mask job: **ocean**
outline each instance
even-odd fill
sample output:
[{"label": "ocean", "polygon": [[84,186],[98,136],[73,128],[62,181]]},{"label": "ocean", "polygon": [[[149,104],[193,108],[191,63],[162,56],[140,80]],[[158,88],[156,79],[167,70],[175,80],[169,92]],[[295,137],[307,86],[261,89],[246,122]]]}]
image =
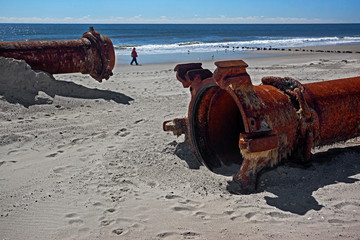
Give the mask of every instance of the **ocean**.
[{"label": "ocean", "polygon": [[99,33],[108,36],[112,41],[115,48],[118,64],[128,64],[130,60],[130,51],[135,46],[139,55],[138,62],[143,63],[179,62],[192,61],[230,59],[255,56],[247,53],[249,47],[264,48],[281,48],[338,45],[349,44],[360,44],[360,24],[93,24],[0,24],[0,41],[26,41],[75,40],[81,37],[83,33],[89,31],[89,26],[93,26]]}]

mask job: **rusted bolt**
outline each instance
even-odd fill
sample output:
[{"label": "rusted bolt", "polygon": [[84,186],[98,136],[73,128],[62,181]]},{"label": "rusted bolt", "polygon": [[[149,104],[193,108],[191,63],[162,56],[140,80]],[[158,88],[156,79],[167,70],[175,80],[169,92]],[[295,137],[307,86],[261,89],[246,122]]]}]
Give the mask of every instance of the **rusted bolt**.
[{"label": "rusted bolt", "polygon": [[95,79],[100,82],[104,79],[109,79],[109,77],[113,75],[112,70],[115,64],[115,54],[112,42],[108,37],[100,34],[91,27],[90,26],[90,31],[83,34],[82,38],[72,41],[41,41],[19,42],[0,42],[0,57],[15,58],[15,59],[24,60],[35,70],[41,70],[52,74],[69,73],[73,73],[80,72],[84,74],[89,74]]},{"label": "rusted bolt", "polygon": [[[217,67],[213,75],[206,78],[195,78],[187,83],[191,90],[191,100],[189,106],[188,117],[181,120],[181,124],[175,124],[163,130],[168,131],[173,131],[175,135],[184,133],[199,161],[213,171],[222,166],[236,164],[241,166],[240,170],[233,178],[239,185],[242,191],[251,191],[255,189],[257,173],[265,167],[274,166],[284,159],[307,161],[311,159],[311,151],[313,147],[329,144],[360,136],[360,77],[351,78],[303,84],[292,78],[266,77],[262,79],[262,85],[253,86],[250,77],[246,72],[247,63],[239,61],[224,61],[215,63]],[[194,69],[186,68],[182,71],[182,77]],[[200,66],[193,64],[187,64],[187,66]]]}]

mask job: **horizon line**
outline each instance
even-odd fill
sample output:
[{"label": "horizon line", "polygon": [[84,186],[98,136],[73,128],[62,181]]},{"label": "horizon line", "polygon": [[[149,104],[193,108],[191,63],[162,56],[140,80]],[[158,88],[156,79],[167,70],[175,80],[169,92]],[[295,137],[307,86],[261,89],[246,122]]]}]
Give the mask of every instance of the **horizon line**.
[{"label": "horizon line", "polygon": [[127,22],[123,23],[107,22],[100,22],[102,23],[96,22],[77,22],[73,23],[65,22],[0,22],[0,24],[70,24],[68,25],[75,24],[125,24],[133,25],[138,24],[161,24],[166,25],[166,24],[170,25],[174,24],[178,24],[191,25],[189,24],[196,25],[219,24],[226,24],[230,25],[237,24],[242,24],[246,25],[246,24],[250,25],[257,24],[264,24],[262,25],[271,24],[287,25],[298,24],[360,24],[360,22],[298,22],[290,23],[270,22],[260,23],[256,22],[252,23],[227,23],[229,22],[221,23],[215,23],[217,22],[211,23],[212,22],[206,23],[191,23],[185,22],[171,23],[151,22]]},{"label": "horizon line", "polygon": [[0,23],[7,23],[42,24],[116,24],[356,24],[360,23],[360,19],[332,19],[310,18],[292,17],[294,18],[284,17],[266,17],[262,16],[236,17],[229,17],[221,16],[204,18],[196,16],[185,19],[168,17],[164,16],[152,18],[145,18],[140,14],[129,18],[118,16],[110,16],[106,18],[100,18],[88,15],[77,17],[71,17],[69,16],[60,18],[44,17],[4,17],[0,16]]}]

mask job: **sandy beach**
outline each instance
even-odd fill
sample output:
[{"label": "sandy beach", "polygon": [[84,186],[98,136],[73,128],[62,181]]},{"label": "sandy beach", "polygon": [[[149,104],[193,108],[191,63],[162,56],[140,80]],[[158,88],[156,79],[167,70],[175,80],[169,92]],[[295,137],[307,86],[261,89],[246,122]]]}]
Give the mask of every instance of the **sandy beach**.
[{"label": "sandy beach", "polygon": [[[313,149],[314,160],[310,166],[296,166],[285,164],[265,172],[259,177],[258,192],[246,195],[231,194],[226,188],[232,176],[218,175],[199,165],[189,146],[184,141],[184,136],[177,137],[162,130],[163,121],[186,116],[190,99],[189,89],[184,89],[177,79],[173,70],[177,63],[147,64],[139,66],[115,65],[114,76],[100,84],[88,75],[76,74],[61,74],[52,76],[43,72],[34,72],[25,62],[0,58],[0,239],[179,239],[313,239],[360,239],[360,137],[321,148]],[[296,51],[254,51],[253,55],[270,53],[271,57],[258,57],[243,59],[249,66],[247,70],[254,85],[258,85],[263,76],[291,77],[305,83],[360,76],[360,50],[360,45],[316,47],[325,52]],[[203,68],[215,71],[214,60],[203,63]],[[326,52],[329,48],[340,52]]]}]

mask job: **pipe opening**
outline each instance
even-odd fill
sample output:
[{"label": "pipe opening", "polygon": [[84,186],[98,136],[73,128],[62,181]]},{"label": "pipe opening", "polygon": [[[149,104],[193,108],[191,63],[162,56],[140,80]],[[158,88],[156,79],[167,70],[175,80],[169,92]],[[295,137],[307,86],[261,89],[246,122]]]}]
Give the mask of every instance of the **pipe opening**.
[{"label": "pipe opening", "polygon": [[244,132],[244,123],[240,111],[231,95],[226,91],[220,88],[216,85],[210,85],[197,94],[191,111],[190,128],[191,138],[195,147],[200,160],[212,171],[223,166],[229,166],[233,164],[237,164],[241,165],[243,159],[238,145],[239,141],[240,132]]}]

